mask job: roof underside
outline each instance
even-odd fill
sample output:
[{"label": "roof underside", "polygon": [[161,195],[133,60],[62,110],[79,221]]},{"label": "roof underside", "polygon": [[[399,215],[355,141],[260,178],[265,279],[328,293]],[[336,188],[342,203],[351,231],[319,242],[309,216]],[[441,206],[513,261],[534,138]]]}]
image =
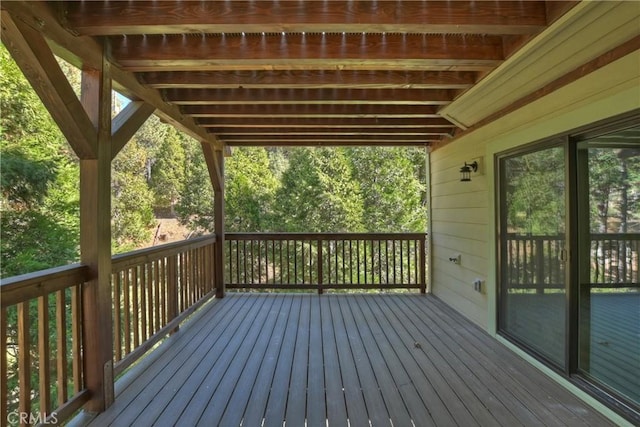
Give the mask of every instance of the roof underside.
[{"label": "roof underside", "polygon": [[446,141],[457,133],[457,127],[441,115],[441,110],[491,72],[571,8],[576,2],[538,1],[152,1],[4,2],[3,7],[28,23],[37,21],[57,54],[77,65],[90,66],[95,60],[90,48],[106,41],[114,69],[114,87],[132,99],[152,103],[159,115],[200,139],[231,146],[256,145],[423,145]]}]

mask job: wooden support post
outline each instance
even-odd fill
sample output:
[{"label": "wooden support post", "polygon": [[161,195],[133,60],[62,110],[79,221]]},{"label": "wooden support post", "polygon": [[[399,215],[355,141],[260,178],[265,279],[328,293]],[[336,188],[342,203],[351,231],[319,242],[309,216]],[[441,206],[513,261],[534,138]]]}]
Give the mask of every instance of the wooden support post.
[{"label": "wooden support post", "polygon": [[113,403],[113,350],[111,274],[111,231],[110,227],[111,193],[111,92],[110,64],[103,51],[102,70],[83,70],[81,101],[97,132],[97,149],[94,157],[80,160],[80,229],[81,261],[90,268],[92,280],[83,285],[83,323],[84,371],[85,385],[91,392],[91,398],[86,407],[87,411],[100,412]]},{"label": "wooden support post", "polygon": [[214,199],[215,225],[216,242],[215,243],[215,261],[214,259],[215,271],[214,275],[216,290],[216,298],[222,298],[225,294],[225,276],[224,272],[225,264],[224,260],[225,256],[224,250],[225,244],[225,231],[224,227],[225,219],[224,186],[224,156],[222,150],[216,150],[214,153],[214,163],[216,170],[216,174],[219,180],[218,185],[214,185],[215,191]]}]

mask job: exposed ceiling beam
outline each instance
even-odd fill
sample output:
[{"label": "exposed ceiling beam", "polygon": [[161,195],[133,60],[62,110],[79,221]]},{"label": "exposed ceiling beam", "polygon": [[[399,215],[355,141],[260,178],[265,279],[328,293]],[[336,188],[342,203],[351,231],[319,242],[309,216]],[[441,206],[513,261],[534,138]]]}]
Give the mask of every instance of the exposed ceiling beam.
[{"label": "exposed ceiling beam", "polygon": [[110,2],[67,2],[63,13],[69,28],[81,35],[158,34],[229,32],[369,32],[512,34],[536,33],[547,23],[544,1],[427,1],[419,2],[403,1],[401,7],[399,1],[354,2],[312,1],[287,1],[271,2],[237,1],[152,2],[148,1]]},{"label": "exposed ceiling beam", "polygon": [[366,118],[389,117],[397,118],[401,117],[408,118],[439,118],[437,106],[423,105],[385,105],[367,104],[347,105],[333,104],[272,105],[268,107],[257,105],[243,104],[245,105],[188,105],[180,107],[184,115],[195,117],[261,117],[265,118],[274,117],[344,118]]},{"label": "exposed ceiling beam", "polygon": [[300,141],[314,141],[318,142],[327,141],[351,141],[349,140],[362,141],[415,142],[425,141],[428,137],[420,135],[415,136],[409,135],[400,135],[396,136],[390,135],[320,135],[311,134],[307,135],[271,135],[263,138],[244,135],[231,135],[225,136],[222,140],[229,143],[234,142],[259,142],[266,141],[279,142],[295,140]]},{"label": "exposed ceiling beam", "polygon": [[184,71],[143,73],[139,75],[141,81],[147,86],[160,89],[167,88],[324,88],[384,88],[391,89],[395,88],[412,89],[465,89],[471,87],[478,79],[475,72],[438,71],[412,71],[398,70],[378,71],[364,70],[360,71],[340,70],[250,70],[248,71],[208,71],[192,72]]},{"label": "exposed ceiling beam", "polygon": [[223,139],[230,135],[247,135],[257,137],[266,137],[278,135],[317,135],[320,137],[330,135],[376,135],[380,136],[385,135],[451,135],[452,128],[424,128],[420,127],[404,128],[368,128],[364,127],[360,128],[323,128],[315,130],[292,128],[241,128],[209,128],[208,130]]},{"label": "exposed ceiling beam", "polygon": [[300,70],[372,70],[438,70],[449,71],[482,70],[495,67],[504,59],[503,45],[501,36],[410,34],[298,34],[276,35],[269,34],[225,35],[214,34],[190,35],[161,35],[112,37],[112,52],[114,60],[123,68],[130,71],[179,71],[287,69]]},{"label": "exposed ceiling beam", "polygon": [[376,146],[380,147],[387,146],[393,147],[406,146],[426,146],[441,140],[440,137],[416,139],[387,139],[383,138],[375,139],[364,139],[360,138],[352,139],[337,138],[311,139],[304,139],[302,140],[293,138],[289,139],[277,140],[265,139],[259,140],[229,141],[226,146],[232,147],[253,146],[276,147],[299,147],[303,146],[312,147],[353,146],[368,146],[366,147]]},{"label": "exposed ceiling beam", "polygon": [[197,119],[197,123],[203,127],[215,127],[219,128],[232,127],[241,127],[246,129],[257,128],[278,128],[282,127],[293,128],[305,128],[318,129],[335,127],[346,128],[362,128],[393,127],[397,128],[416,127],[428,128],[431,127],[453,127],[455,126],[443,118],[336,118],[332,119],[322,118],[305,118],[289,117],[283,118],[279,117],[271,118],[254,117],[250,118],[238,118],[234,117],[226,118],[215,118],[205,117]]},{"label": "exposed ceiling beam", "polygon": [[358,104],[362,103],[373,104],[402,105],[445,105],[451,102],[454,95],[452,91],[440,89],[245,89],[165,89],[163,93],[165,100],[174,104],[183,105],[229,105],[242,104],[265,105],[274,104],[278,105],[287,104]]}]

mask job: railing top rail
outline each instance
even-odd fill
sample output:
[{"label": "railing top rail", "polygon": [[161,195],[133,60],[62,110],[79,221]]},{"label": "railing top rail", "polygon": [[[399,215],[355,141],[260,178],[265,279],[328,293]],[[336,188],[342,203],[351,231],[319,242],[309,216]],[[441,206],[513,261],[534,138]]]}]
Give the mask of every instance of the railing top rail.
[{"label": "railing top rail", "polygon": [[3,308],[20,302],[27,301],[34,298],[88,281],[91,275],[89,268],[83,264],[72,264],[11,277],[0,280],[0,288],[1,304]]},{"label": "railing top rail", "polygon": [[137,250],[112,256],[112,272],[116,272],[127,266],[155,260],[166,256],[170,256],[188,250],[214,243],[216,239],[215,235],[209,235],[200,237],[156,246]]},{"label": "railing top rail", "polygon": [[227,232],[224,239],[231,240],[409,240],[424,239],[427,235],[427,233],[408,232],[394,233],[336,233],[332,232],[312,233],[283,232],[248,233],[241,232]]},{"label": "railing top rail", "polygon": [[[591,240],[640,240],[640,233],[591,233],[590,236]],[[546,235],[518,234],[520,233],[507,233],[506,235],[508,239],[513,240],[564,240],[564,234]]]},{"label": "railing top rail", "polygon": [[640,240],[640,233],[591,233],[591,240]]}]

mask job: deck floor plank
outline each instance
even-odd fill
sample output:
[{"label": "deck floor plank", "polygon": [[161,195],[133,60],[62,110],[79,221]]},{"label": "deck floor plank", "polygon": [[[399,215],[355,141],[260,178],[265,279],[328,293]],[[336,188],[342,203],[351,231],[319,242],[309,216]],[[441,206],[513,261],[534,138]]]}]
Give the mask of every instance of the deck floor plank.
[{"label": "deck floor plank", "polygon": [[[183,363],[179,360],[173,359],[168,360],[165,368],[160,374],[164,376],[166,371],[177,368],[179,374],[175,377],[164,380],[172,392],[159,393],[152,401],[152,405],[161,411],[153,420],[156,424],[175,425],[184,413],[199,415],[198,405],[199,391],[203,383],[210,375],[214,374],[229,356],[227,351],[234,336],[241,336],[247,326],[241,319],[255,311],[260,310],[260,301],[247,298],[241,309],[235,310],[230,314],[231,320],[227,323],[221,323],[210,329],[215,329],[217,334],[202,338],[195,350],[191,354],[189,363]],[[146,411],[139,411],[141,416],[136,420],[139,424],[147,425],[152,413]]]},{"label": "deck floor plank", "polygon": [[320,301],[311,305],[310,316],[310,320],[308,364],[308,370],[307,375],[308,379],[307,390],[307,412],[306,417],[307,423],[311,426],[318,426],[325,425],[327,417],[326,410],[325,389],[322,332],[322,323],[320,308]]},{"label": "deck floor plank", "polygon": [[345,321],[339,305],[339,301],[332,297],[330,307],[331,317],[333,321],[334,329],[335,343],[339,359],[338,366],[339,372],[341,376],[344,389],[344,397],[346,402],[347,416],[350,427],[369,427],[369,415],[368,417],[363,391],[356,367],[349,338],[346,332]]},{"label": "deck floor plank", "polygon": [[375,426],[391,427],[391,420],[383,394],[375,376],[373,368],[369,362],[365,347],[355,322],[354,314],[350,307],[347,299],[341,298],[338,303],[344,321],[345,333],[349,340],[350,347],[366,406],[368,414],[368,419]]},{"label": "deck floor plank", "polygon": [[138,426],[294,426],[322,427],[347,426],[508,426],[525,425],[611,426],[610,422],[435,297],[416,295],[334,295],[229,293],[225,298],[206,305],[161,345],[126,374],[117,385],[116,403],[90,422],[92,427],[133,425]]},{"label": "deck floor plank", "polygon": [[[359,305],[361,308],[365,319],[370,326],[380,352],[382,359],[381,363],[386,363],[387,365],[395,386],[399,391],[408,410],[413,423],[420,421],[423,425],[430,426],[435,425],[435,421],[432,417],[426,405],[432,403],[428,400],[433,396],[422,396],[415,384],[420,381],[414,382],[407,371],[402,359],[406,360],[405,354],[399,349],[395,348],[390,341],[389,336],[395,333],[391,330],[385,330],[379,322],[382,313],[373,309],[368,303],[370,296],[364,295],[359,297]],[[448,421],[443,419],[442,422]]]},{"label": "deck floor plank", "polygon": [[[402,348],[405,355],[403,362],[408,371],[410,376],[420,389],[420,394],[426,402],[428,408],[434,419],[437,419],[439,424],[473,426],[479,424],[464,405],[460,397],[454,392],[427,355],[428,345],[417,339],[418,333],[410,334],[405,326],[395,314],[397,307],[394,303],[396,297],[383,299],[376,298],[370,299],[369,304],[378,304],[385,316],[380,318],[384,323],[383,328],[394,331],[395,335],[390,335],[394,348]],[[411,319],[405,319],[410,325]],[[420,381],[414,381],[417,377]]]},{"label": "deck floor plank", "polygon": [[466,380],[470,378],[468,373],[460,368],[460,364],[456,363],[456,359],[448,358],[440,354],[437,339],[424,339],[428,336],[424,334],[426,329],[413,314],[408,312],[408,308],[401,305],[400,299],[394,298],[392,311],[399,321],[398,326],[402,325],[411,338],[421,347],[422,351],[417,353],[418,362],[428,374],[426,374],[438,387],[443,398],[449,406],[459,425],[475,425],[486,426],[500,425],[487,406],[481,399],[485,390],[474,390]]},{"label": "deck floor plank", "polygon": [[245,411],[243,426],[261,425],[261,418],[264,418],[265,427],[274,426],[282,427],[282,423],[285,418],[286,398],[288,391],[297,329],[299,321],[300,307],[300,298],[289,299],[289,310],[281,314],[285,322],[281,336],[277,334],[270,344],[269,352],[267,356],[274,363],[268,363],[264,365],[254,387],[250,400]]},{"label": "deck floor plank", "polygon": [[[503,346],[490,345],[493,340],[488,334],[464,319],[458,314],[448,309],[442,304],[429,304],[429,307],[423,306],[418,307],[418,317],[424,321],[436,321],[436,316],[444,321],[443,327],[450,331],[451,339],[464,340],[466,352],[496,378],[496,382],[509,392],[510,396],[499,396],[506,402],[513,402],[512,408],[526,408],[530,414],[532,408],[536,410],[535,417],[542,419],[537,423],[547,423],[547,425],[562,424],[576,426],[584,425],[589,420],[576,418],[576,414],[568,410],[562,403],[566,394],[558,384],[552,382],[552,387],[545,388],[545,394],[535,393],[542,389],[530,386],[537,383],[540,378],[545,380],[538,385],[549,384],[548,379],[541,375],[537,369],[526,363],[522,366],[515,361],[520,362],[519,357]],[[505,364],[504,360],[512,363]]]},{"label": "deck floor plank", "polygon": [[302,301],[300,315],[300,323],[296,339],[293,362],[290,380],[289,393],[287,397],[286,418],[285,418],[290,425],[304,425],[306,417],[306,408],[308,376],[309,339],[311,326],[310,322],[311,296],[301,296]]},{"label": "deck floor plank", "polygon": [[[159,348],[123,377],[116,385],[117,398],[111,408],[92,421],[91,426],[126,425],[131,425],[134,421],[153,400],[154,396],[170,398],[168,393],[163,394],[159,393],[166,387],[166,383],[155,380],[160,376],[170,380],[177,369],[187,363],[198,363],[191,357],[200,345],[200,341],[218,332],[208,327],[210,323],[217,322],[226,324],[232,322],[233,318],[232,314],[234,310],[238,310],[245,304],[250,305],[254,303],[249,300],[238,300],[230,304],[219,304],[220,301],[212,301],[220,305],[220,310],[202,309],[192,318],[188,327],[183,326],[179,333],[175,334],[163,343]],[[167,360],[172,360],[176,362],[173,366],[166,366],[163,362]],[[157,363],[147,364],[147,359],[160,359]]]},{"label": "deck floor plank", "polygon": [[327,415],[327,420],[330,426],[348,426],[347,413],[345,399],[343,379],[341,373],[340,364],[336,342],[334,326],[335,321],[330,307],[335,296],[327,295],[328,298],[322,298],[320,301],[320,309],[322,332],[322,344],[323,361],[325,380],[325,395]]},{"label": "deck floor plank", "polygon": [[381,336],[376,337],[374,332],[371,328],[372,325],[367,321],[364,314],[365,308],[361,306],[361,300],[353,298],[349,298],[349,306],[352,311],[357,327],[359,331],[367,353],[368,360],[374,372],[377,382],[389,411],[391,421],[394,426],[401,425],[411,425],[411,415],[405,403],[402,395],[377,344],[377,339]]},{"label": "deck floor plank", "polygon": [[393,308],[389,305],[395,297],[391,297],[386,299],[372,298],[368,298],[368,303],[376,315],[379,325],[384,330],[389,341],[422,399],[425,403],[431,417],[444,425],[456,425],[451,411],[447,406],[446,401],[440,396],[439,392],[432,382],[433,374],[426,375],[416,360],[416,355],[422,353],[421,344],[410,337],[406,337],[403,340],[400,333],[402,327],[399,323],[391,321]]},{"label": "deck floor plank", "polygon": [[[231,397],[222,417],[217,424],[233,426],[242,424],[245,410],[256,387],[256,392],[268,396],[267,377],[271,385],[272,373],[275,368],[276,360],[273,354],[276,350],[276,346],[279,346],[286,322],[285,314],[290,312],[291,304],[291,299],[281,296],[269,312],[268,318],[258,336],[255,345],[249,352],[249,357],[245,363],[239,364],[240,374],[237,381],[233,385]],[[258,421],[257,423],[249,423],[246,425],[261,425],[264,411],[256,411],[250,416]],[[257,384],[257,379],[262,379],[261,383]],[[271,355],[268,354],[271,349]]]},{"label": "deck floor plank", "polygon": [[[221,420],[225,410],[233,399],[244,399],[243,394],[247,392],[246,381],[251,381],[251,376],[243,375],[248,369],[255,375],[256,365],[260,363],[259,353],[266,340],[260,339],[261,335],[270,334],[275,321],[274,310],[278,310],[283,302],[282,298],[269,298],[269,296],[260,296],[265,302],[261,311],[246,334],[242,338],[239,345],[229,363],[218,368],[222,371],[226,365],[226,370],[219,380],[216,379],[215,391],[211,394],[201,393],[201,399],[204,404],[204,410],[199,420],[193,423],[191,419],[179,421],[181,425],[194,425],[198,424],[215,426],[222,425]],[[243,387],[237,387],[242,375]],[[238,423],[228,425],[240,425]]]}]

